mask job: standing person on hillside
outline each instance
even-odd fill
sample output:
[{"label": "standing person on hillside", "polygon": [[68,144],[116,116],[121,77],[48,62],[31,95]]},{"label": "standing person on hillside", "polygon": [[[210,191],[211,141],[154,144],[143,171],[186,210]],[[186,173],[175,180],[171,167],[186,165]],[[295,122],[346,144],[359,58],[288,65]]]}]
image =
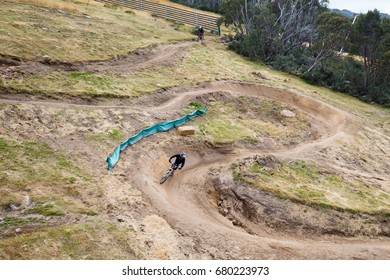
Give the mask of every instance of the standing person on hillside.
[{"label": "standing person on hillside", "polygon": [[199,26],[198,31],[198,42],[199,40],[202,44],[203,42],[204,34],[204,30],[203,26]]}]

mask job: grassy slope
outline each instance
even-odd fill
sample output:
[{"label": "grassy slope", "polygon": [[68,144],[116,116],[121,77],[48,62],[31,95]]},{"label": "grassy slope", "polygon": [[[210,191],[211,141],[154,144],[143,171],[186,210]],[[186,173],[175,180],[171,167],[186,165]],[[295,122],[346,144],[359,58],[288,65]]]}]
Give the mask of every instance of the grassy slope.
[{"label": "grassy slope", "polygon": [[95,221],[82,224],[70,224],[57,227],[51,227],[34,233],[18,235],[17,237],[0,240],[0,259],[12,260],[19,259],[48,259],[59,260],[75,259],[79,260],[104,259],[110,260],[115,259],[135,259],[136,256],[129,244],[129,240],[135,235],[130,231],[118,228],[108,223],[100,221]]},{"label": "grassy slope", "polygon": [[47,0],[47,7],[28,5],[25,1],[11,0],[2,1],[0,16],[0,42],[0,54],[19,57],[23,59],[34,59],[38,55],[48,55],[54,60],[68,61],[101,60],[111,58],[115,55],[125,54],[136,49],[163,43],[188,39],[192,36],[186,32],[177,31],[177,25],[155,18],[140,12],[132,13],[119,12],[115,9],[104,8],[100,5],[72,4],[58,0],[54,3],[64,3],[75,7],[76,12],[65,10],[65,14],[60,12]]},{"label": "grassy slope", "polygon": [[[0,54],[20,57],[29,60],[40,54],[47,54],[53,59],[68,61],[100,60],[110,58],[117,54],[125,54],[138,48],[194,38],[189,32],[190,28],[153,18],[144,13],[127,13],[123,11],[92,5],[88,6],[58,0],[54,1],[66,14],[59,13],[44,1],[38,6],[27,5],[24,1],[6,0],[1,3],[0,20]],[[48,75],[29,75],[19,79],[6,79],[0,76],[0,84],[10,87],[80,95],[134,96],[153,92],[161,87],[169,87],[223,79],[253,81],[280,88],[284,88],[313,96],[355,114],[366,124],[383,130],[383,134],[389,131],[389,110],[363,103],[351,97],[307,84],[289,75],[273,71],[262,65],[251,62],[229,51],[214,38],[208,37],[206,45],[193,44],[182,61],[169,67],[158,66],[123,76],[91,73],[81,75],[58,71]],[[1,155],[0,174],[2,191],[0,202],[3,206],[11,203],[20,204],[25,196],[28,186],[38,186],[30,195],[42,207],[34,212],[46,216],[53,212],[58,214],[99,213],[99,210],[84,204],[76,197],[90,193],[99,193],[99,185],[95,186],[90,174],[76,167],[81,163],[75,162],[67,153],[54,151],[45,143],[0,138]],[[0,240],[0,258],[8,259],[25,258],[133,258],[132,249],[126,245],[122,251],[120,243],[127,243],[132,234],[126,235],[119,229],[96,218],[92,223],[79,224],[50,228],[17,237]],[[381,194],[381,200],[375,200],[376,191],[370,191],[358,182],[348,183],[337,177],[317,177],[318,170],[309,167],[310,172],[298,172],[296,168],[285,167],[295,180],[314,188],[306,192],[291,192],[292,196],[297,195],[299,199],[318,189],[317,181],[323,182],[322,186],[334,190],[334,186],[342,186],[343,190],[353,188],[360,190],[368,197],[378,203],[373,211],[380,210],[381,205],[387,205],[389,200],[388,194]],[[231,105],[216,103],[202,127],[203,131],[212,135],[212,141],[237,141],[253,137],[252,126],[237,126],[229,124],[231,120],[223,117],[225,111],[231,109]],[[2,217],[0,224],[3,229],[14,228],[21,224],[32,222],[28,218],[20,220]],[[276,177],[277,184],[267,184],[275,188],[282,184],[291,187],[295,186],[281,174]],[[366,135],[358,135],[357,142],[350,149],[369,143]],[[58,243],[60,238],[59,247],[53,252],[39,246],[43,239],[48,247]],[[253,172],[262,174],[263,181],[274,177],[262,173],[255,167],[251,167]],[[227,139],[224,134],[231,129],[230,134],[238,138]],[[366,203],[354,210],[366,210],[370,207]],[[26,243],[31,246],[32,250],[22,251]],[[250,132],[241,134],[235,133],[246,129]],[[64,232],[70,232],[71,236],[60,236]],[[111,242],[99,242],[107,237]],[[274,128],[268,128],[270,132],[276,133]],[[88,13],[92,18],[85,17],[83,13]],[[86,245],[81,247],[78,238]],[[90,249],[97,245],[96,252]],[[315,195],[308,198],[316,199]],[[0,105],[0,111],[5,107]]]},{"label": "grassy slope", "polygon": [[[281,116],[281,111],[285,109],[294,110],[275,101],[265,99],[243,96],[239,96],[238,98],[226,97],[222,100],[217,100],[207,101],[208,105],[208,113],[201,118],[195,119],[194,122],[199,126],[201,133],[201,141],[206,141],[213,145],[230,144],[245,140],[254,143],[262,143],[263,146],[265,141],[272,142],[278,142],[278,146],[287,144],[295,138],[299,138],[300,134],[304,134],[309,127],[308,117],[301,112],[298,113],[296,118],[289,118]],[[190,105],[188,110],[184,110],[187,113],[194,109]],[[193,101],[192,104],[197,104]]]},{"label": "grassy slope", "polygon": [[45,216],[60,215],[67,213],[80,213],[93,214],[94,210],[82,206],[78,201],[79,196],[88,189],[94,193],[99,193],[99,189],[95,187],[96,183],[94,179],[76,162],[64,153],[53,151],[46,143],[29,141],[25,141],[18,143],[11,140],[0,138],[0,207],[5,208],[11,203],[17,206],[22,204],[25,195],[28,195],[35,203],[34,208],[29,208],[29,213],[37,213]]},{"label": "grassy slope", "polygon": [[305,204],[309,204],[327,208],[341,209],[353,212],[363,212],[368,213],[390,215],[390,195],[385,191],[379,188],[375,188],[357,179],[347,181],[338,175],[318,166],[315,162],[311,162],[299,160],[288,162],[279,162],[276,166],[272,167],[263,166],[256,162],[247,162],[239,166],[233,164],[233,172],[236,176],[236,179],[240,179],[250,184],[272,192],[282,198],[285,198]]}]

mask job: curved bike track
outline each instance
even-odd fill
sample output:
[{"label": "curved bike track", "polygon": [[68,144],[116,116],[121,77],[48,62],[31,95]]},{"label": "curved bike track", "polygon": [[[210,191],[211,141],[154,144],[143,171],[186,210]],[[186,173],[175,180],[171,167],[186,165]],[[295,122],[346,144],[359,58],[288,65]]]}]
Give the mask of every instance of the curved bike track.
[{"label": "curved bike track", "polygon": [[[338,237],[323,239],[319,238],[305,239],[287,236],[282,233],[278,235],[270,235],[265,232],[255,235],[247,233],[243,228],[237,227],[219,213],[215,204],[203,189],[207,184],[207,174],[214,168],[223,170],[220,175],[222,180],[231,180],[229,173],[229,166],[235,160],[260,153],[265,154],[271,154],[281,157],[289,157],[310,158],[311,152],[331,145],[336,140],[348,136],[347,128],[352,121],[348,113],[305,95],[272,88],[254,83],[230,82],[215,82],[189,88],[170,96],[167,101],[155,107],[147,109],[146,113],[180,110],[191,98],[215,92],[225,92],[236,96],[241,95],[264,97],[289,105],[305,112],[312,117],[313,124],[317,126],[321,132],[322,137],[315,141],[305,143],[290,149],[270,151],[261,149],[255,150],[238,149],[228,154],[213,153],[207,156],[193,154],[189,156],[185,169],[176,173],[173,180],[168,180],[162,187],[159,183],[159,179],[167,167],[166,156],[162,150],[157,151],[159,158],[157,162],[149,157],[133,158],[137,172],[133,172],[133,182],[150,200],[173,229],[192,238],[203,248],[225,248],[227,256],[235,257],[240,256],[246,259],[362,259],[390,259],[390,248],[389,239],[350,239]],[[81,105],[57,102],[11,100],[12,99],[0,99],[0,103],[29,103],[41,106],[68,107],[74,106],[91,109],[128,109],[128,106],[107,106]],[[159,63],[168,59],[178,50],[182,51],[186,44],[182,43],[168,47],[170,53],[153,56],[153,63]],[[143,66],[152,65],[147,62],[142,62]]]}]

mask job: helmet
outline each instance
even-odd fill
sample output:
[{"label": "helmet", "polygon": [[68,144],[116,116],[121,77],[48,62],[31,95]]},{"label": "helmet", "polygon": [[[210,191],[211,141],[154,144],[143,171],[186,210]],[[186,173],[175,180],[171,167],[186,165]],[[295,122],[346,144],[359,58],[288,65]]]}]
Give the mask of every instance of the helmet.
[{"label": "helmet", "polygon": [[186,157],[186,153],[182,152],[180,154],[181,157]]}]

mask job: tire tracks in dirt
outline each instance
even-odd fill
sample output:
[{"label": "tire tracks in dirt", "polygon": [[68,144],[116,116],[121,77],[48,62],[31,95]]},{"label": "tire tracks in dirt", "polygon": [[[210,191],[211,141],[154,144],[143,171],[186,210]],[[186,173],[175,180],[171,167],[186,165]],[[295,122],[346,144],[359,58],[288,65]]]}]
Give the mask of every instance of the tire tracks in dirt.
[{"label": "tire tracks in dirt", "polygon": [[[191,228],[194,232],[201,225],[198,236],[204,236],[207,244],[212,247],[216,246],[227,247],[236,246],[245,252],[245,256],[251,258],[345,258],[363,258],[390,257],[390,247],[388,241],[361,241],[339,238],[331,241],[314,238],[310,241],[306,240],[296,239],[290,236],[286,238],[283,233],[278,236],[269,236],[265,233],[261,236],[255,236],[238,227],[232,225],[231,221],[219,214],[215,202],[210,202],[210,198],[205,194],[208,174],[213,169],[222,169],[228,181],[232,179],[228,169],[231,163],[237,160],[260,153],[273,155],[284,158],[310,158],[310,154],[314,151],[331,145],[337,140],[347,137],[348,133],[345,128],[352,123],[347,113],[304,95],[271,88],[256,84],[235,82],[211,83],[205,88],[197,89],[180,93],[180,94],[150,111],[171,110],[177,110],[186,105],[191,98],[212,93],[216,91],[229,93],[237,96],[241,95],[250,96],[264,97],[290,105],[311,115],[316,125],[322,128],[322,137],[316,141],[304,143],[293,148],[276,151],[270,151],[259,149],[248,150],[244,149],[234,151],[228,155],[223,155],[215,153],[205,157],[194,155],[188,159],[194,163],[187,166],[186,171],[175,174],[174,178],[161,187],[158,183],[159,178],[164,171],[163,163],[159,163],[154,171],[154,180],[142,181],[143,189],[174,227],[184,230]],[[371,255],[362,255],[361,252],[364,248],[371,252]],[[155,163],[149,162],[148,168],[152,167]],[[221,242],[221,236],[228,243]]]}]

